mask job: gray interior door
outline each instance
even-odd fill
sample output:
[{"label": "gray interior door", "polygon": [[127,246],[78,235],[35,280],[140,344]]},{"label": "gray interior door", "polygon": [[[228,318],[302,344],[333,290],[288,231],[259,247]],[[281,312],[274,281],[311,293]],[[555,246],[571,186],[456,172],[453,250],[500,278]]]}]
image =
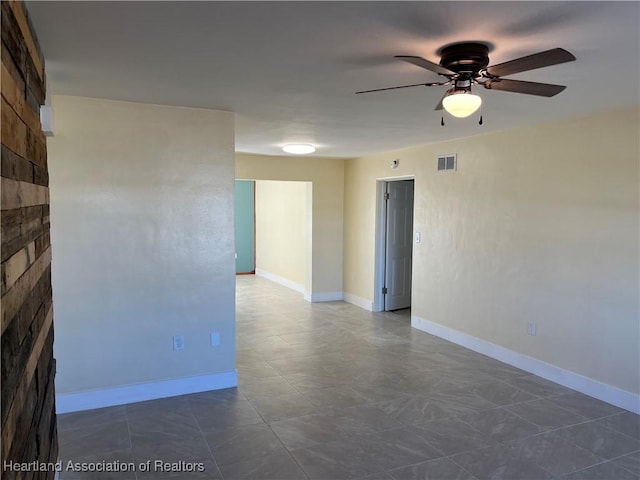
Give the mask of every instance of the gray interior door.
[{"label": "gray interior door", "polygon": [[413,221],[414,191],[414,181],[409,179],[404,181],[393,181],[387,183],[385,261],[385,310],[394,310],[411,307],[412,259]]},{"label": "gray interior door", "polygon": [[235,223],[236,273],[255,273],[255,182],[247,180],[235,180]]}]

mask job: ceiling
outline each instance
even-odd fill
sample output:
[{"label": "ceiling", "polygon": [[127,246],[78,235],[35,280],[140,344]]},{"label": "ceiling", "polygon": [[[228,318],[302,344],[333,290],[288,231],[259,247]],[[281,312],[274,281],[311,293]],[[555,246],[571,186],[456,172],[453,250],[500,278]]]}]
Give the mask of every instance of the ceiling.
[{"label": "ceiling", "polygon": [[[636,2],[269,2],[167,2],[81,2],[27,2],[27,7],[45,56],[50,92],[150,103],[228,110],[236,113],[236,151],[280,156],[285,143],[311,143],[317,146],[316,156],[351,157],[640,104],[640,3]],[[481,41],[491,44],[490,65],[556,47],[566,48],[577,57],[577,61],[514,75],[508,78],[568,85],[557,97],[547,98],[482,89],[484,125],[478,125],[476,115],[463,120],[445,116],[446,126],[440,126],[440,113],[433,110],[447,87],[418,87],[386,92],[355,95],[355,91],[439,80],[443,77],[395,59],[393,55],[418,55],[438,63],[440,47],[458,41]]]}]

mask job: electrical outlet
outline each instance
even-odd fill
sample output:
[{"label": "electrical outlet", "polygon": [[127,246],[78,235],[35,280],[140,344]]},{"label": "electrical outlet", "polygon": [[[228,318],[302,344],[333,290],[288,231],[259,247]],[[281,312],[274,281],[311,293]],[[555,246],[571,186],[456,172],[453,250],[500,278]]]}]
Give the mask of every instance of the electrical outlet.
[{"label": "electrical outlet", "polygon": [[537,323],[535,322],[527,322],[527,331],[528,335],[535,336],[537,335]]},{"label": "electrical outlet", "polygon": [[211,345],[212,347],[216,347],[220,345],[220,334],[217,332],[212,332],[211,335]]},{"label": "electrical outlet", "polygon": [[184,336],[180,335],[175,335],[177,336],[173,336],[173,350],[175,351],[184,350]]}]

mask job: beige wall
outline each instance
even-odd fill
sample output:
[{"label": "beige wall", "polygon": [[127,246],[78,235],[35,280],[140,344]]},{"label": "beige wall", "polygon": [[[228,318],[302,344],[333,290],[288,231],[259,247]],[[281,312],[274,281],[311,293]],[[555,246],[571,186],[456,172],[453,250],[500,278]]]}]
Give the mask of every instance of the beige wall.
[{"label": "beige wall", "polygon": [[[344,292],[373,301],[374,274],[376,179],[394,175],[415,175],[415,210],[414,231],[422,233],[422,243],[414,244],[413,299],[412,315],[493,343],[609,385],[638,394],[640,374],[639,349],[639,174],[638,109],[632,109],[523,129],[484,135],[346,161],[345,175]],[[435,173],[437,154],[458,153],[457,173]],[[526,335],[526,322],[537,322],[538,336]],[[389,161],[400,159],[399,169],[390,170]],[[456,128],[456,122],[450,122],[445,128]]]},{"label": "beige wall", "polygon": [[263,272],[280,277],[304,288],[307,265],[307,223],[312,220],[307,214],[307,182],[261,181],[255,181],[256,252],[256,273]]},{"label": "beige wall", "polygon": [[305,288],[310,294],[312,300],[335,299],[336,296],[342,295],[343,231],[344,160],[340,159],[305,157],[285,157],[252,155],[236,153],[236,179],[299,181],[312,183],[312,229],[310,233],[312,254],[312,265],[307,271],[310,277],[305,280]]},{"label": "beige wall", "polygon": [[[234,194],[234,116],[229,112],[161,106],[57,95],[54,99],[56,136],[49,139],[53,265],[53,290],[56,320],[57,392],[62,394],[235,371],[235,303],[233,210]],[[173,352],[172,336],[184,335],[185,350]],[[220,332],[221,345],[214,349],[210,343],[210,332]]]}]

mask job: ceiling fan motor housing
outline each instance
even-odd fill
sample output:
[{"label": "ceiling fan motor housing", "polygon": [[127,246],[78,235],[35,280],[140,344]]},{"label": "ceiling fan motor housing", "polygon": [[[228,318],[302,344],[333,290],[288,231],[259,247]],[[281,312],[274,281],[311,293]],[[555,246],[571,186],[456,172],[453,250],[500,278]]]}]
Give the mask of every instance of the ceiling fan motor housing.
[{"label": "ceiling fan motor housing", "polygon": [[450,70],[459,74],[468,74],[473,77],[475,76],[489,64],[489,49],[487,45],[480,43],[474,43],[468,42],[450,45],[442,49],[440,65]]}]

